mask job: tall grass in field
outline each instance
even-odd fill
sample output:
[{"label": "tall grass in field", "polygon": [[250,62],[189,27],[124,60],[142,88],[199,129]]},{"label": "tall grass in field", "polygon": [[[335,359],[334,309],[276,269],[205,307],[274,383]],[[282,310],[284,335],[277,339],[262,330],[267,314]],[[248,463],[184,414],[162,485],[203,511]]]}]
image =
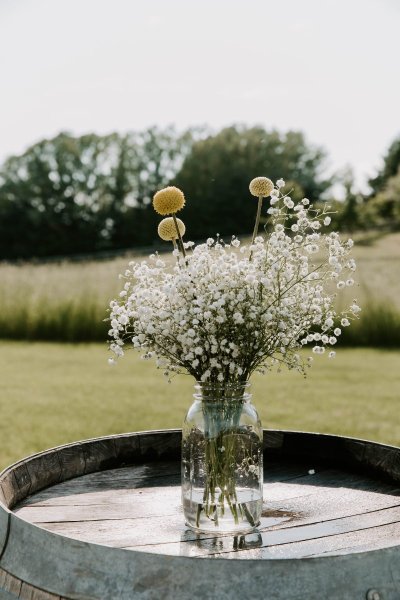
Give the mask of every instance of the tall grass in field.
[{"label": "tall grass in field", "polygon": [[[110,299],[116,297],[122,286],[117,274],[124,272],[128,262],[132,256],[102,261],[70,262],[43,264],[24,264],[20,265],[0,264],[0,338],[7,339],[60,341],[76,342],[85,341],[106,341],[108,325],[104,320],[108,315],[107,310]],[[344,331],[341,343],[352,346],[400,347],[400,234],[393,234],[377,240],[369,246],[356,246],[354,254],[358,264],[356,274],[359,286],[347,290],[348,300],[356,297],[362,308],[360,320]]]},{"label": "tall grass in field", "polygon": [[400,348],[400,311],[391,302],[379,302],[373,301],[368,304],[368,300],[363,309],[360,319],[352,323],[351,327],[345,329],[341,337],[340,344],[348,346],[358,346],[384,348]]},{"label": "tall grass in field", "polygon": [[107,306],[112,296],[118,293],[120,283],[118,279],[119,267],[116,260],[105,262],[95,262],[13,266],[7,265],[0,266],[0,337],[11,339],[73,341],[105,340],[108,327],[104,320],[107,316]]}]

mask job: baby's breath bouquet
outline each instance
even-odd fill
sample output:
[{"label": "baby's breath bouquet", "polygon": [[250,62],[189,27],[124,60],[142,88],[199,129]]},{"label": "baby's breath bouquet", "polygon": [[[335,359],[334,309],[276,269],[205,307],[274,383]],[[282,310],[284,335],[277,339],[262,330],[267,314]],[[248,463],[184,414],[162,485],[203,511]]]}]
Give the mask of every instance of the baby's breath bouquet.
[{"label": "baby's breath bouquet", "polygon": [[[162,239],[173,243],[172,260],[157,253],[140,262],[131,262],[123,276],[125,283],[119,299],[111,301],[111,351],[119,358],[128,346],[138,349],[145,360],[154,358],[169,380],[173,374],[185,373],[193,376],[198,385],[202,419],[195,413],[183,444],[190,456],[201,450],[204,455],[204,466],[197,472],[187,459],[183,469],[184,495],[193,517],[186,520],[193,527],[204,530],[208,521],[216,527],[229,515],[229,529],[243,528],[243,520],[251,527],[259,521],[261,495],[256,506],[239,496],[243,481],[254,490],[262,490],[262,476],[259,425],[254,425],[246,411],[246,386],[254,371],[263,373],[284,367],[305,373],[312,360],[302,348],[312,347],[312,353],[336,356],[333,348],[342,332],[358,314],[360,309],[355,299],[345,311],[337,312],[336,294],[354,283],[355,260],[350,257],[353,240],[343,241],[337,232],[322,233],[331,223],[329,206],[314,207],[306,197],[297,203],[284,190],[285,182],[279,179],[275,185],[266,177],[258,177],[250,182],[250,193],[258,199],[254,231],[250,242],[243,244],[235,236],[227,242],[218,236],[198,245],[183,241],[186,225],[175,215],[185,204],[184,194],[174,186],[158,191],[153,200],[154,209],[164,217],[157,230]],[[263,235],[258,232],[264,200],[268,218]],[[201,499],[192,492],[200,477],[203,481]],[[243,432],[251,430],[258,440],[243,441]]]}]

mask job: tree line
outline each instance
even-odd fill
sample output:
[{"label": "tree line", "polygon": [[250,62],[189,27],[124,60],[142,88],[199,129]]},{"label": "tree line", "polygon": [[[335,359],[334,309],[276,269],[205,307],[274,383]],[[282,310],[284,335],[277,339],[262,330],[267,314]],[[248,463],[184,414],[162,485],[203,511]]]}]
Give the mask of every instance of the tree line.
[{"label": "tree line", "polygon": [[[337,178],[324,176],[327,155],[322,148],[309,144],[300,131],[279,132],[258,127],[233,126],[214,133],[198,127],[179,132],[172,128],[160,129],[155,127],[139,132],[101,136],[92,134],[75,137],[65,132],[34,144],[24,154],[8,158],[0,169],[0,259],[27,259],[33,257],[64,256],[115,250],[158,243],[156,228],[159,219],[152,209],[151,201],[155,191],[167,185],[176,185],[184,191],[187,202],[182,218],[185,222],[189,238],[198,240],[218,233],[222,236],[248,234],[253,226],[255,205],[248,191],[249,180],[262,174],[274,180],[283,176],[294,198],[329,199],[331,187]],[[342,173],[341,180],[346,190],[346,200],[340,203],[333,201],[338,210],[335,226],[342,229],[354,229],[378,227],[400,229],[400,137],[389,147],[381,171],[369,181],[372,193],[362,196],[354,191],[351,172]]]}]

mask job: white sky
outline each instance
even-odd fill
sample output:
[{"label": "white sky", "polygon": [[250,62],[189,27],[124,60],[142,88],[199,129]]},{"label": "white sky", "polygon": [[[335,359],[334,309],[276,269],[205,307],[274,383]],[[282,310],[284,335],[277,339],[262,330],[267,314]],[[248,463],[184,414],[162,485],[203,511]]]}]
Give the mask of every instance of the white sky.
[{"label": "white sky", "polygon": [[10,154],[21,152],[34,142],[64,130],[79,134],[91,131],[100,133],[174,124],[180,129],[191,125],[206,124],[217,128],[237,122],[285,129],[302,129],[312,143],[323,145],[329,153],[332,169],[351,163],[361,185],[379,166],[381,157],[394,137],[400,134],[400,0],[12,0],[0,0],[0,161]]}]

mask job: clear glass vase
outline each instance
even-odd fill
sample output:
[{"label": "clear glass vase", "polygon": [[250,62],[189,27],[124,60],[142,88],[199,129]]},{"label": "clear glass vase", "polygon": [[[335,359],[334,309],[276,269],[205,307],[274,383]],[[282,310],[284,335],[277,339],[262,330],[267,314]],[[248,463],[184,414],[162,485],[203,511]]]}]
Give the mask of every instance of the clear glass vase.
[{"label": "clear glass vase", "polygon": [[231,532],[235,534],[251,531],[259,525],[262,507],[263,470],[262,430],[261,423],[248,391],[249,384],[217,386],[202,384],[197,384],[195,388],[194,401],[187,414],[183,426],[182,449],[182,496],[183,508],[186,524],[191,528],[200,532]]}]

